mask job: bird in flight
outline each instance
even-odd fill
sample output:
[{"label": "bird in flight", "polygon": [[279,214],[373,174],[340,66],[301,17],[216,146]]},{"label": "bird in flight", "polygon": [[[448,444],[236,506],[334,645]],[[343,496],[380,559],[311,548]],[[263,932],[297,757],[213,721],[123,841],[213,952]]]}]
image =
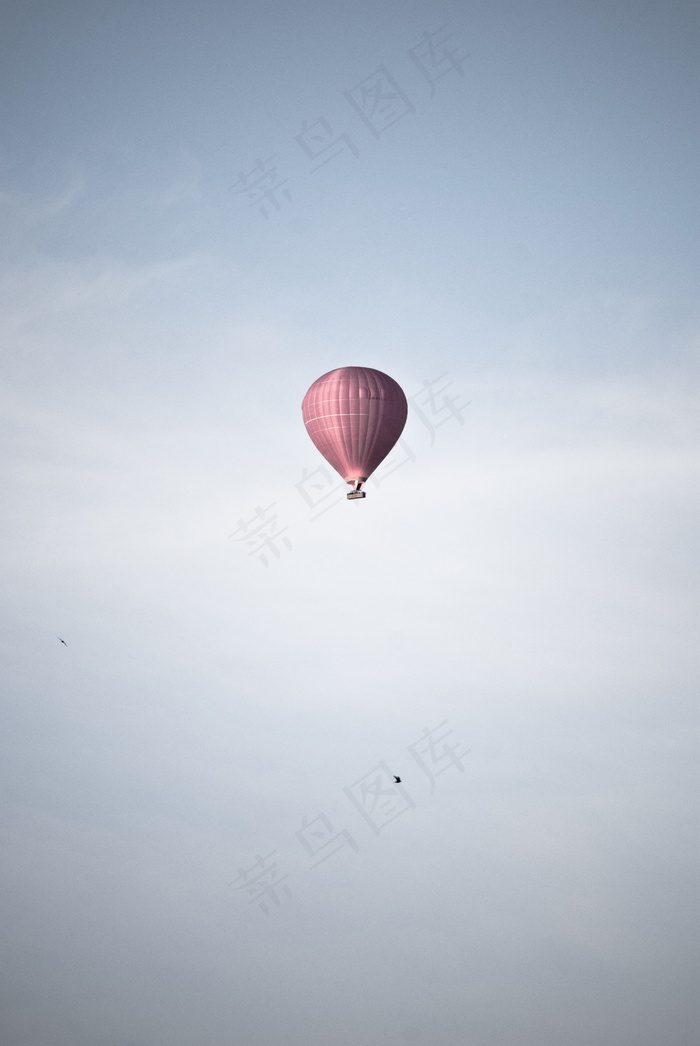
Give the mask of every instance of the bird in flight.
[{"label": "bird in flight", "polygon": [[401,778],[398,776],[394,775],[394,779],[396,784],[401,783]]},{"label": "bird in flight", "polygon": [[57,637],[60,641],[62,644],[67,646],[67,643],[61,637]]}]

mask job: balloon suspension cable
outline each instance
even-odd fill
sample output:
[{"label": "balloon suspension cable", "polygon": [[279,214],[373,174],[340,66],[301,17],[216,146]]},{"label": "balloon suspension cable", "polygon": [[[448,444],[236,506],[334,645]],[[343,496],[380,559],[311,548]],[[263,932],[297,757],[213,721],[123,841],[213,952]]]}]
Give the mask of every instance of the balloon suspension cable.
[{"label": "balloon suspension cable", "polygon": [[353,490],[346,495],[348,500],[363,498],[367,495],[361,489],[363,482],[362,480],[352,480]]}]

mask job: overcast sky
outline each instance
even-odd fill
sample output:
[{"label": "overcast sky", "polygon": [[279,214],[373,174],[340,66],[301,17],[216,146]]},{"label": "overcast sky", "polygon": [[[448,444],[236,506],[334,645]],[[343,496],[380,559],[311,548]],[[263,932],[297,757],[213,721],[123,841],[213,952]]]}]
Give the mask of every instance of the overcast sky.
[{"label": "overcast sky", "polygon": [[[0,1041],[8,1046],[695,1046],[698,1012],[697,632],[698,490],[698,5],[692,0],[539,0],[283,2],[279,0],[7,0],[1,32],[0,268],[3,432],[2,820]],[[358,501],[348,502],[302,426],[301,398],[320,374],[344,365],[374,366],[399,381],[411,403],[405,436]]]}]

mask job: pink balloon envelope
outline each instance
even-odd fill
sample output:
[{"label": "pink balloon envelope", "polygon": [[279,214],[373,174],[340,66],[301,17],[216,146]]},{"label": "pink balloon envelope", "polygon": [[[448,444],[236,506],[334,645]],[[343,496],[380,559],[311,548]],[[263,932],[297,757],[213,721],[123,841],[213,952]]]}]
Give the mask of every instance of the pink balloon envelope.
[{"label": "pink balloon envelope", "polygon": [[351,499],[366,496],[361,487],[384,459],[400,437],[407,419],[408,407],[404,392],[395,380],[380,371],[364,367],[342,367],[326,373],[313,383],[303,399],[302,412],[308,434],[319,451],[353,489],[347,496]]}]

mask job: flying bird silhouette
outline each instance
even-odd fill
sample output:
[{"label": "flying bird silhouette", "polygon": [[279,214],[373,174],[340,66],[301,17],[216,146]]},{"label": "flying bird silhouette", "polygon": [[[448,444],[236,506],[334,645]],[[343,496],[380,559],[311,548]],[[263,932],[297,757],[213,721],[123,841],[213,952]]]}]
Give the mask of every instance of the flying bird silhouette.
[{"label": "flying bird silhouette", "polygon": [[62,644],[67,646],[67,643],[61,637],[57,637],[60,641]]},{"label": "flying bird silhouette", "polygon": [[397,776],[394,775],[394,779],[396,784],[401,783],[401,778]]}]

